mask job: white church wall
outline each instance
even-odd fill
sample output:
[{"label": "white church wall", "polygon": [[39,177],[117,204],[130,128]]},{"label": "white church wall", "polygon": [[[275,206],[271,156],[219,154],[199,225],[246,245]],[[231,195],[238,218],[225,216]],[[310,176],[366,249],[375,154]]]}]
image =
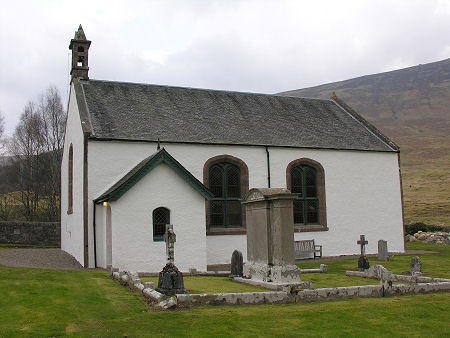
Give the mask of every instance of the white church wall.
[{"label": "white church wall", "polygon": [[122,270],[133,270],[143,272],[159,272],[167,261],[165,242],[153,242],[152,211],[159,207],[164,207],[170,210],[170,220],[173,225],[176,236],[175,251],[175,265],[182,271],[188,271],[191,267],[206,272],[206,240],[204,204],[204,197],[195,190],[169,167],[165,164],[159,164],[119,199],[110,203],[112,214],[112,265]]},{"label": "white church wall", "polygon": [[[328,231],[295,233],[295,239],[315,239],[317,243],[323,245],[324,255],[354,254],[359,251],[356,241],[360,234],[365,234],[369,241],[368,253],[375,253],[377,249],[377,240],[383,239],[388,241],[389,251],[404,251],[399,177],[397,157],[397,153],[300,149],[288,148],[269,148],[270,157],[271,187],[286,187],[286,167],[292,160],[304,157],[317,161],[324,167]],[[91,201],[100,195],[143,159],[156,152],[156,143],[108,142],[89,141],[89,200]],[[233,146],[186,144],[163,144],[164,148],[199,180],[203,183],[203,167],[206,161],[214,156],[226,154],[234,156],[245,162],[249,171],[249,187],[267,187],[267,161],[265,148],[261,146]],[[232,251],[237,248],[245,254],[246,242],[245,235],[224,235],[222,236],[207,236],[208,264],[229,263]],[[202,217],[205,214],[203,205]]]},{"label": "white church wall", "polygon": [[106,255],[106,212],[107,208],[100,205],[96,205],[95,220],[95,227],[96,249],[96,259],[97,267],[107,268]]},{"label": "white church wall", "polygon": [[[78,108],[75,96],[75,92],[72,85],[68,109],[68,114],[65,137],[63,155],[61,166],[61,248],[76,258],[82,265],[84,263],[83,237],[84,239],[83,220],[83,174],[84,140]],[[69,150],[71,143],[73,147],[73,213],[67,214],[68,206],[68,166]]]},{"label": "white church wall", "polygon": [[247,242],[246,235],[216,235],[212,236],[207,236],[207,256],[209,265],[220,264],[229,264],[231,261],[231,257],[234,250],[239,250],[243,255],[244,261],[246,261],[247,253]]},{"label": "white church wall", "polygon": [[[325,173],[326,207],[328,231],[295,233],[295,240],[310,239],[315,239],[316,244],[323,244],[323,254],[327,256],[350,254],[355,254],[359,252],[359,248],[356,242],[361,234],[365,234],[369,242],[366,251],[372,254],[378,251],[377,243],[380,238],[388,241],[388,250],[396,252],[404,252],[404,246],[401,195],[397,153],[318,150],[278,149],[271,153],[273,161],[271,167],[272,172],[285,172],[288,163],[297,158],[305,157],[310,158],[318,162],[323,166]],[[285,175],[273,175],[273,186],[286,185]]]}]

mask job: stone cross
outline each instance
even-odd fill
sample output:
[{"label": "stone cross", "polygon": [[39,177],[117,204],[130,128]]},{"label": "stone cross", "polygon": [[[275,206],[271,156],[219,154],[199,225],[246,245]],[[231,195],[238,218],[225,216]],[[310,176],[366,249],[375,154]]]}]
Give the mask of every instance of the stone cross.
[{"label": "stone cross", "polygon": [[365,245],[368,244],[368,241],[365,240],[365,235],[360,235],[360,240],[357,241],[357,245],[358,243],[361,247],[361,257],[364,257],[365,255]]},{"label": "stone cross", "polygon": [[174,244],[176,241],[176,236],[173,230],[173,225],[171,224],[166,224],[166,230],[164,236],[164,241],[166,242],[166,246],[167,262],[173,264],[174,262]]}]

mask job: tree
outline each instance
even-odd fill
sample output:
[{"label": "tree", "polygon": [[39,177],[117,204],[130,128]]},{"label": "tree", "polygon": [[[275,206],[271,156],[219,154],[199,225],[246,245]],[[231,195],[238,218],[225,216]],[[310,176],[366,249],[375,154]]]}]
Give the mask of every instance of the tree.
[{"label": "tree", "polygon": [[17,173],[18,177],[17,181],[18,183],[17,190],[20,192],[19,197],[23,207],[23,215],[27,221],[33,221],[36,217],[42,190],[40,186],[39,177],[42,173],[42,164],[41,155],[45,148],[44,143],[45,139],[43,135],[43,122],[36,106],[33,102],[29,101],[25,107],[10,143],[10,152],[15,156],[15,161],[18,165]]},{"label": "tree", "polygon": [[1,111],[0,112],[0,139],[4,138],[3,137],[5,127],[4,126],[5,124],[3,115]]},{"label": "tree", "polygon": [[4,147],[5,137],[5,123],[3,115],[1,111],[0,112],[0,155],[2,155]]},{"label": "tree", "polygon": [[47,197],[47,202],[45,206],[46,213],[49,220],[54,220],[58,219],[60,214],[59,209],[60,183],[60,166],[62,155],[62,151],[64,141],[66,118],[59,93],[55,86],[49,86],[44,94],[40,97],[39,109],[42,122],[42,128],[45,156],[46,160],[45,181],[44,191]]}]

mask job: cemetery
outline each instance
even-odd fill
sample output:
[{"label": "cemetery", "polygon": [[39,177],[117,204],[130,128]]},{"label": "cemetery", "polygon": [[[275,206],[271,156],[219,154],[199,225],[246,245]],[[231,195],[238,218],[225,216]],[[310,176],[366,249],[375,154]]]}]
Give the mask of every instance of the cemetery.
[{"label": "cemetery", "polygon": [[[196,305],[244,305],[283,304],[322,301],[340,299],[395,296],[411,294],[450,291],[450,279],[428,277],[422,276],[422,264],[418,255],[412,258],[409,269],[405,274],[394,274],[382,265],[371,266],[364,247],[369,243],[363,234],[355,243],[361,247],[358,263],[354,270],[346,271],[345,275],[351,277],[368,278],[378,280],[378,284],[370,285],[356,285],[337,287],[314,288],[313,283],[302,279],[304,274],[314,273],[327,274],[327,265],[322,264],[317,269],[300,269],[295,262],[295,245],[293,239],[293,219],[292,206],[296,195],[285,189],[255,188],[249,191],[245,201],[247,217],[247,262],[243,262],[243,255],[236,249],[231,256],[230,271],[198,272],[194,269],[188,272],[192,276],[208,276],[212,278],[227,276],[235,282],[261,287],[268,290],[263,291],[235,292],[190,293],[184,286],[183,273],[179,271],[174,262],[176,235],[173,231],[173,225],[167,223],[164,238],[166,245],[167,263],[159,274],[157,288],[154,281],[141,281],[141,277],[155,275],[155,273],[141,273],[130,271],[120,271],[116,268],[111,268],[111,276],[120,283],[142,294],[155,309],[163,310]],[[389,261],[388,242],[379,239],[377,261]],[[312,253],[315,257],[315,246],[311,246]]]}]

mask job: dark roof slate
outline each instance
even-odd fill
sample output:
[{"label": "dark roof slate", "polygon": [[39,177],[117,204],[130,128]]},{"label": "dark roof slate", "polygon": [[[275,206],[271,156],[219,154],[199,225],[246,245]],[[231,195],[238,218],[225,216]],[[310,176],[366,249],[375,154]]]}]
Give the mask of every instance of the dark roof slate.
[{"label": "dark roof slate", "polygon": [[212,198],[213,194],[183,166],[163,148],[140,162],[105,192],[94,201],[97,203],[108,201],[116,201],[154,168],[161,163],[165,163],[172,169],[195,190],[208,200]]},{"label": "dark roof slate", "polygon": [[272,95],[164,86],[93,80],[80,81],[87,109],[91,133],[90,138],[124,140],[173,142],[184,142],[218,144],[264,145],[276,146],[379,151],[397,151],[342,107],[331,100],[291,97]]}]

